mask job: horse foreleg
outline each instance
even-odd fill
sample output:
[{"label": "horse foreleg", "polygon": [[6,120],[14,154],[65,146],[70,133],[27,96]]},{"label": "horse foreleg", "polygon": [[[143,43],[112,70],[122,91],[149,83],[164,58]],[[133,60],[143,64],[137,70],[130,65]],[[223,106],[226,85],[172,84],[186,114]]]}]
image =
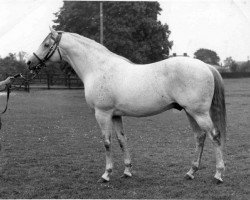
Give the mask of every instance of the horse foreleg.
[{"label": "horse foreleg", "polygon": [[111,136],[113,129],[113,127],[112,116],[108,113],[97,110],[96,109],[95,116],[97,121],[101,129],[103,139],[106,153],[106,165],[105,172],[102,176],[102,178],[98,181],[101,182],[106,182],[110,180],[110,176],[112,172],[113,168],[113,164],[111,150]]},{"label": "horse foreleg", "polygon": [[124,156],[124,165],[125,163],[124,177],[130,177],[132,176],[131,171],[131,167],[132,167],[131,163],[131,159],[127,143],[127,139],[124,133],[122,119],[122,117],[118,116],[114,117],[113,116],[114,129],[116,133],[117,138],[120,146],[123,152]]}]

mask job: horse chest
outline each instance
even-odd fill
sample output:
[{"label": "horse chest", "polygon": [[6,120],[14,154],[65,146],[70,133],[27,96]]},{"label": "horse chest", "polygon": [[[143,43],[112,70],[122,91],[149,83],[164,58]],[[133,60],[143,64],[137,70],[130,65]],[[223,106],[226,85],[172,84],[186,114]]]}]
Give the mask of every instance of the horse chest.
[{"label": "horse chest", "polygon": [[96,107],[107,110],[108,109],[112,107],[114,103],[114,98],[111,91],[109,84],[102,79],[99,79],[95,80],[91,80],[86,82],[85,85],[85,95],[86,101],[90,107]]}]

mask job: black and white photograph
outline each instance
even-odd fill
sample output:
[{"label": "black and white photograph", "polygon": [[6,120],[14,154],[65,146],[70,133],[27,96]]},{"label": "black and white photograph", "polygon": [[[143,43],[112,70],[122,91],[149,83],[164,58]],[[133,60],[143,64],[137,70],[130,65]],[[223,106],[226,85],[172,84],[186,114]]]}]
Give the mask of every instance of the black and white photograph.
[{"label": "black and white photograph", "polygon": [[191,199],[246,200],[250,198],[250,0],[172,0],[150,1],[91,1],[37,0],[0,0],[0,199]]}]

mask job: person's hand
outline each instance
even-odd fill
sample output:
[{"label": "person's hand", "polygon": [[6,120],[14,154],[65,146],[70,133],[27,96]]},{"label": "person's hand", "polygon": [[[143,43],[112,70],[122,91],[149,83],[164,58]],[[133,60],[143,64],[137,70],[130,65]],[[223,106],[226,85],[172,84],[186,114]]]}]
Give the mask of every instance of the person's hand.
[{"label": "person's hand", "polygon": [[5,84],[11,84],[14,79],[14,78],[15,77],[11,76],[9,77],[5,80]]}]

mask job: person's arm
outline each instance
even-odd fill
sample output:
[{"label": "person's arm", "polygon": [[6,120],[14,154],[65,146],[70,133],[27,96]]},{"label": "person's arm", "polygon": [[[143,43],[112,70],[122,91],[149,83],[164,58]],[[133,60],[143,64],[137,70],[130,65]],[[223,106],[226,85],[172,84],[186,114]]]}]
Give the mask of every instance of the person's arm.
[{"label": "person's arm", "polygon": [[13,79],[12,75],[11,77],[9,77],[3,81],[0,81],[0,86],[1,88],[6,85],[8,84],[12,84],[11,83]]}]

